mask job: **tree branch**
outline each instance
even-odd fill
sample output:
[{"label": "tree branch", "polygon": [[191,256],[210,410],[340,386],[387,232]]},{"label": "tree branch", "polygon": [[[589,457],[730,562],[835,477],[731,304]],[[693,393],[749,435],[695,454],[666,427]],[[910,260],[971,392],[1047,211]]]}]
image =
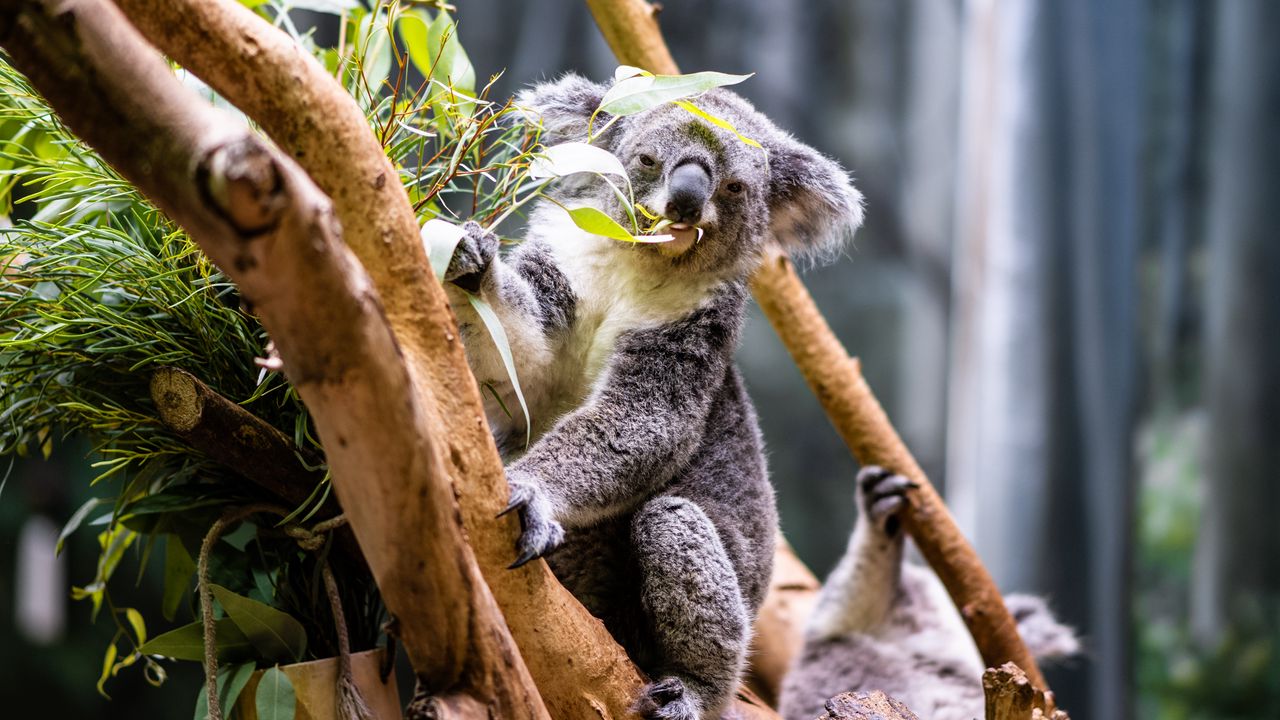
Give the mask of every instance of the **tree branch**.
[{"label": "tree branch", "polygon": [[825,705],[825,713],[815,720],[920,720],[917,716],[901,702],[879,691],[868,692],[842,693],[828,700]]},{"label": "tree branch", "polygon": [[174,60],[198,76],[260,124],[265,132],[300,163],[332,198],[337,215],[350,230],[346,240],[374,281],[417,387],[429,430],[439,441],[476,559],[552,715],[567,720],[625,717],[644,679],[603,625],[561,586],[542,560],[509,572],[520,527],[514,513],[497,519],[508,497],[504,471],[485,419],[477,385],[467,365],[451,310],[427,263],[408,198],[358,107],[337,82],[281,32],[232,0],[115,0],[145,35]]},{"label": "tree branch", "polygon": [[[897,434],[861,374],[857,361],[851,358],[831,330],[785,255],[777,251],[759,267],[752,280],[753,294],[859,464],[878,464],[910,477],[919,486],[909,493],[904,523],[927,561],[939,576],[965,620],[986,664],[995,666],[1011,660],[1023,669],[1038,688],[1048,688],[1031,654],[1027,650],[992,578],[954,521],[943,502]],[[665,74],[678,72],[644,0],[586,0],[620,62]],[[779,599],[772,592],[761,615],[769,616]],[[781,650],[799,647],[799,642],[773,644]],[[801,633],[803,619],[799,617],[791,632]],[[784,662],[772,661],[771,666],[787,667],[790,657]]]},{"label": "tree branch", "polygon": [[453,492],[401,353],[367,275],[344,245],[330,202],[294,163],[264,144],[244,126],[212,108],[175,79],[166,64],[107,0],[12,0],[0,8],[0,43],[68,125],[189,233],[252,301],[279,349],[290,378],[314,416],[332,468],[335,487],[389,609],[400,621],[401,637],[418,673],[442,694],[442,707],[463,706],[486,710],[452,716],[544,719],[549,718],[465,541]]},{"label": "tree branch", "polygon": [[[306,501],[317,484],[323,480],[323,473],[307,469],[306,465],[314,465],[322,461],[312,453],[303,453],[284,433],[213,390],[187,371],[165,366],[152,374],[149,391],[162,421],[174,433],[196,449],[289,504],[296,506]],[[328,515],[336,515],[339,511],[331,500]]]},{"label": "tree branch", "polygon": [[987,720],[1070,720],[1065,712],[1053,709],[1052,693],[1042,692],[1031,683],[1025,673],[1013,663],[1006,663],[998,668],[988,668],[983,675],[983,685]]}]

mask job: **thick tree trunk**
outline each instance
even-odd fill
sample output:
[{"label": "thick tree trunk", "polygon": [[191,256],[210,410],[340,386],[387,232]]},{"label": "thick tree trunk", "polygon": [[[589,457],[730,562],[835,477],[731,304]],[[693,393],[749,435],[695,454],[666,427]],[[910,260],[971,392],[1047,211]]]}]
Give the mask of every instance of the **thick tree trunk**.
[{"label": "thick tree trunk", "polygon": [[214,110],[183,86],[114,6],[104,0],[23,0],[0,9],[0,43],[70,127],[186,230],[252,301],[279,348],[289,376],[312,413],[327,450],[337,492],[418,673],[439,692],[443,716],[547,719],[548,714],[480,574],[463,532],[456,505],[431,424],[370,281],[341,240],[341,231],[329,201],[296,165],[259,141],[247,127]]}]

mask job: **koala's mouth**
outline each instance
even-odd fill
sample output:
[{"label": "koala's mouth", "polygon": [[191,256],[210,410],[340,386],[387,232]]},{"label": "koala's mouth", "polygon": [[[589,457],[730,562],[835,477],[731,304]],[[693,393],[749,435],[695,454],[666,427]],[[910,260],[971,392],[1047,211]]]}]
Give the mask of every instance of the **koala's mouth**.
[{"label": "koala's mouth", "polygon": [[675,223],[670,225],[665,229],[666,233],[672,236],[672,240],[664,243],[657,244],[657,248],[660,253],[669,257],[678,257],[687,252],[701,238],[704,229],[685,223]]}]

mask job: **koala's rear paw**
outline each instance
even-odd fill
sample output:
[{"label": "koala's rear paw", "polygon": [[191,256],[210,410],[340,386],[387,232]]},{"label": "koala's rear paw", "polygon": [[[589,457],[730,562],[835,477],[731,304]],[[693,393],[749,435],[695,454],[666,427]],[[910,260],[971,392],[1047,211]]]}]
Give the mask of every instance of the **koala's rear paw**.
[{"label": "koala's rear paw", "polygon": [[488,270],[497,252],[499,245],[498,237],[494,233],[483,230],[479,224],[469,220],[463,227],[465,233],[455,249],[443,279],[473,291],[478,289],[480,276]]},{"label": "koala's rear paw", "polygon": [[696,697],[686,690],[684,682],[676,677],[666,677],[645,687],[633,707],[633,711],[645,720],[699,720],[700,709]]},{"label": "koala's rear paw", "polygon": [[560,523],[553,519],[550,503],[540,489],[531,482],[513,479],[509,476],[508,480],[510,499],[507,508],[499,515],[503,515],[513,510],[518,510],[523,532],[516,543],[517,559],[508,569],[515,569],[538,557],[545,555],[560,545],[564,539],[564,531]]},{"label": "koala's rear paw", "polygon": [[861,469],[857,478],[857,496],[859,511],[877,528],[890,537],[896,537],[900,526],[899,514],[906,504],[905,492],[919,486],[904,476],[895,474],[878,466],[868,466]]}]

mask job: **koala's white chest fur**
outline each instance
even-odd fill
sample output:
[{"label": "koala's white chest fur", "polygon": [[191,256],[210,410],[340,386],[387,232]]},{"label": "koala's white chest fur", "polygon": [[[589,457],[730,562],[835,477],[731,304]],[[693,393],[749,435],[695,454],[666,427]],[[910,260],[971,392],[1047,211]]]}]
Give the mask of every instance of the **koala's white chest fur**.
[{"label": "koala's white chest fur", "polygon": [[[517,313],[498,312],[511,345],[521,389],[528,405],[534,442],[563,415],[584,403],[609,365],[621,336],[632,331],[650,329],[677,321],[704,303],[721,278],[673,270],[648,248],[629,245],[582,231],[566,218],[543,224],[537,238],[528,239],[548,247],[555,264],[568,281],[576,298],[571,326],[549,338],[527,318]],[[468,342],[468,352],[479,379],[490,387],[502,402],[485,393],[489,420],[499,435],[524,436],[524,422],[514,390],[498,358],[482,359],[473,351],[476,346],[492,347],[491,341]]]}]

